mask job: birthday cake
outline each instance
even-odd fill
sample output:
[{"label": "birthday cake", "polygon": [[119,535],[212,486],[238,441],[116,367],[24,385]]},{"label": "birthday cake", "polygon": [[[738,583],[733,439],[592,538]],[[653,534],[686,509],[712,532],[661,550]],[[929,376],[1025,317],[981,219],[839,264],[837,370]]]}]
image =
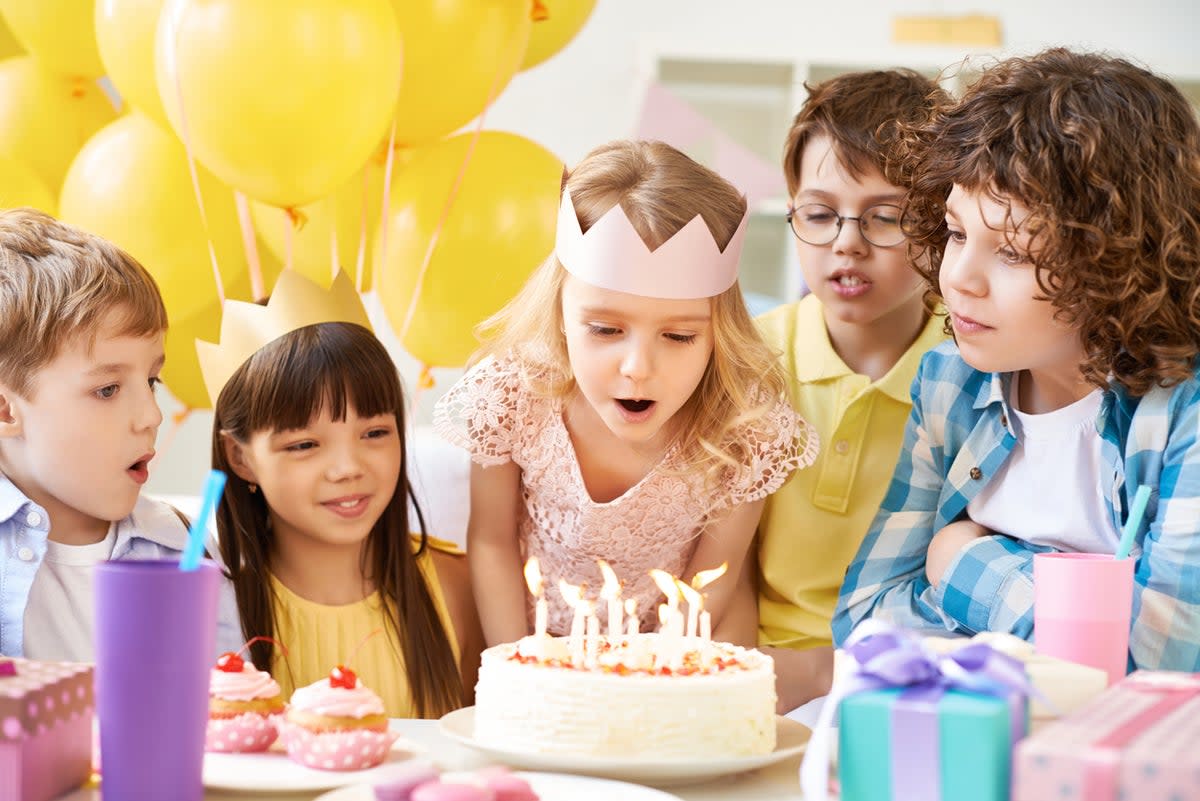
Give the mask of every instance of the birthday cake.
[{"label": "birthday cake", "polygon": [[476,691],[474,735],[479,742],[508,750],[606,757],[630,757],[644,760],[744,756],[769,753],[775,749],[775,679],[772,659],[760,652],[706,640],[649,633],[615,638],[590,638],[586,648],[568,638],[527,637],[518,642],[495,646],[484,651]]}]

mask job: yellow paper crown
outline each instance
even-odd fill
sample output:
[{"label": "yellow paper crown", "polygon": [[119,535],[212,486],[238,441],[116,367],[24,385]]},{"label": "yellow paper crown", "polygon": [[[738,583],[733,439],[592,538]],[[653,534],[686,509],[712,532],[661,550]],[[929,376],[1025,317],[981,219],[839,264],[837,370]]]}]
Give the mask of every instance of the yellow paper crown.
[{"label": "yellow paper crown", "polygon": [[210,400],[214,406],[221,391],[234,372],[261,348],[289,332],[311,325],[329,322],[345,322],[357,324],[371,330],[365,309],[351,279],[343,272],[339,271],[328,290],[293,270],[286,270],[280,274],[269,301],[264,305],[227,299],[224,305],[219,343],[196,340],[196,348],[202,374]]}]

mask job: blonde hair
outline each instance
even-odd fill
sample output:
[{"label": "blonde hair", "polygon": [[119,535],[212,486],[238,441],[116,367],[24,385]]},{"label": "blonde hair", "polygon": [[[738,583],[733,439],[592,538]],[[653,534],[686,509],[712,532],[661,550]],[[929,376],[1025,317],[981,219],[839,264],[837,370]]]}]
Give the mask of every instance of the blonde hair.
[{"label": "blonde hair", "polygon": [[[663,142],[618,140],[593,149],[564,179],[584,233],[617,203],[650,249],[658,248],[698,214],[705,222],[722,249],[732,237],[746,212],[746,200],[730,182]],[[765,421],[767,413],[786,395],[786,382],[776,354],[761,337],[747,309],[737,282],[711,301],[714,349],[698,387],[679,413],[679,466],[685,470],[700,469],[713,481],[722,469],[749,463],[753,443],[739,430],[751,422]],[[472,364],[490,355],[515,357],[523,382],[532,391],[545,397],[566,398],[577,390],[566,347],[561,300],[565,269],[553,254],[542,263],[515,298],[475,330],[484,346],[472,357]]]},{"label": "blonde hair", "polygon": [[140,263],[110,242],[33,209],[23,208],[0,212],[0,381],[23,398],[31,396],[36,373],[59,354],[64,345],[82,336],[90,347],[111,313],[118,313],[116,336],[146,336],[166,330],[168,323],[166,310],[154,279]]}]

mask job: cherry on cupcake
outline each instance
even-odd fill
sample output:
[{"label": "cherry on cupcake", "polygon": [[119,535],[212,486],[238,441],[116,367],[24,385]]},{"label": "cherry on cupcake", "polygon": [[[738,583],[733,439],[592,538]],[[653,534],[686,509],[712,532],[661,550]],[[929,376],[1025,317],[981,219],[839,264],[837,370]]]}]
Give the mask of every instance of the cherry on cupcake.
[{"label": "cherry on cupcake", "polygon": [[245,642],[237,652],[224,652],[217,658],[215,668],[228,673],[239,673],[244,670],[245,660],[240,655],[253,644],[260,641],[267,641],[280,648],[286,656],[286,649],[274,639],[264,636],[257,636]]}]

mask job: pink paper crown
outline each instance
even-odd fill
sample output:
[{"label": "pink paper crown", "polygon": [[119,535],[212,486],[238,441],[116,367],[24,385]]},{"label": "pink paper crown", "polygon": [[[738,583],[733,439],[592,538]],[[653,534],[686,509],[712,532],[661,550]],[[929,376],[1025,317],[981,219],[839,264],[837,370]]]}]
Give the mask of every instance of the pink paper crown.
[{"label": "pink paper crown", "polygon": [[645,244],[618,202],[583,234],[568,188],[564,188],[558,218],[555,249],[557,257],[567,271],[581,280],[598,287],[645,297],[669,299],[688,299],[713,297],[730,288],[736,280],[749,214],[749,208],[723,252],[702,217],[698,214],[673,236],[653,251]]}]

